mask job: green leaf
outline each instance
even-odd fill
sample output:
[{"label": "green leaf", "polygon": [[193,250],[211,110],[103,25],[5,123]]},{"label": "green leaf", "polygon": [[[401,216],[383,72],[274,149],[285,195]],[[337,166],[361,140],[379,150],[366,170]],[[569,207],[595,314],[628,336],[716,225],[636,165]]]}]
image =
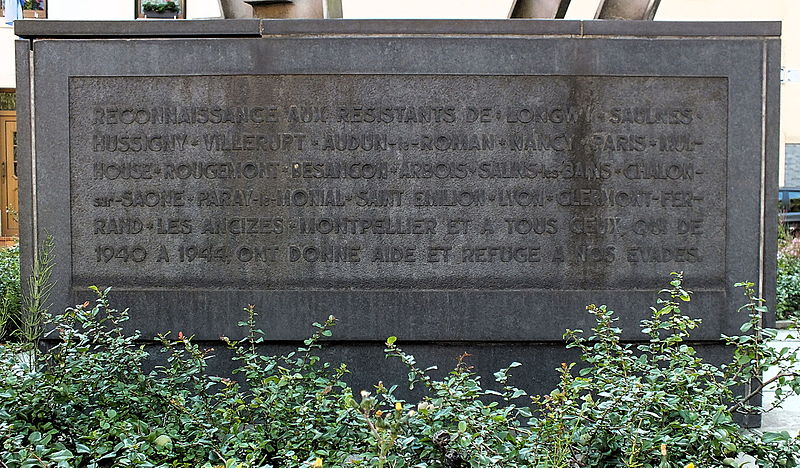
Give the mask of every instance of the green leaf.
[{"label": "green leaf", "polygon": [[50,455],[49,457],[52,461],[59,462],[66,461],[75,457],[68,449],[64,449]]},{"label": "green leaf", "polygon": [[77,453],[82,454],[86,453],[87,454],[91,452],[91,449],[87,446],[83,444],[79,443],[75,444],[76,451]]},{"label": "green leaf", "polygon": [[172,444],[172,439],[168,436],[163,434],[159,436],[154,440],[155,445],[160,448],[164,447],[170,444]]},{"label": "green leaf", "polygon": [[791,437],[787,432],[784,431],[780,432],[763,432],[763,441],[768,443],[780,441],[788,441]]},{"label": "green leaf", "polygon": [[35,445],[36,444],[40,441],[41,441],[42,437],[41,433],[37,431],[35,431],[29,435],[28,439],[30,443]]}]

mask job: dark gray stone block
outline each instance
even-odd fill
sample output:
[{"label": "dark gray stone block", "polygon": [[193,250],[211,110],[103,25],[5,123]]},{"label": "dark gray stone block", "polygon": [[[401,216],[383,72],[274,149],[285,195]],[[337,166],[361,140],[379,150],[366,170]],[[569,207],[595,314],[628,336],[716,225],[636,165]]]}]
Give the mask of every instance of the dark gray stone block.
[{"label": "dark gray stone block", "polygon": [[19,211],[26,214],[19,216],[21,268],[22,290],[27,291],[26,279],[30,277],[34,251],[37,244],[36,235],[34,228],[34,214],[33,147],[31,139],[32,118],[30,105],[31,91],[29,75],[25,70],[29,70],[30,64],[30,42],[25,40],[16,40],[15,45],[15,62],[17,69],[17,73],[25,73],[26,79],[18,79],[16,93],[18,105],[17,112],[18,173],[19,193]]},{"label": "dark gray stone block", "polygon": [[267,76],[71,78],[70,93],[70,153],[73,285],[86,287],[99,277],[119,287],[277,289],[314,287],[322,289],[545,290],[649,289],[663,282],[663,265],[693,267],[698,287],[724,289],[725,147],[727,88],[722,78],[692,78],[393,75],[271,75]]},{"label": "dark gray stone block", "polygon": [[146,37],[257,37],[261,35],[260,19],[228,19],[226,20],[169,20],[149,21],[145,20],[127,21],[77,21],[49,20],[45,22],[34,20],[23,20],[15,21],[15,35],[26,38],[55,38]]},{"label": "dark gray stone block", "polygon": [[[131,325],[148,337],[172,329],[210,341],[237,334],[242,306],[255,303],[270,337],[285,346],[307,337],[310,323],[334,314],[340,318],[331,354],[363,370],[362,385],[380,378],[383,367],[376,354],[386,336],[395,335],[432,360],[471,349],[482,372],[491,372],[513,360],[527,363],[520,377],[533,392],[547,390],[554,365],[575,358],[563,350],[562,331],[592,326],[584,305],[603,302],[619,312],[626,340],[642,339],[637,327],[672,271],[683,271],[694,298],[685,309],[705,322],[694,338],[720,353],[719,334],[736,332],[742,319],[737,281],[753,281],[766,300],[774,297],[779,55],[779,23],[657,23],[529,21],[286,21],[261,22],[262,37],[224,37],[226,29],[251,34],[252,23],[221,22],[207,37],[170,37],[167,22],[153,22],[147,32],[132,21],[98,32],[95,40],[86,25],[56,24],[50,32],[18,26],[29,40],[18,42],[21,116],[33,105],[33,123],[21,129],[21,211],[25,268],[29,268],[34,245],[50,233],[58,243],[54,309],[90,299],[87,285],[115,286],[114,303],[132,309]],[[181,22],[183,36],[199,35],[206,23]]]},{"label": "dark gray stone block", "polygon": [[710,37],[780,37],[782,23],[771,21],[731,22],[690,22],[658,21],[648,22],[601,20],[552,20],[530,19],[495,20],[395,20],[375,19],[353,20],[297,19],[242,19],[208,20],[112,21],[73,21],[51,20],[46,22],[31,19],[15,21],[15,34],[23,38],[38,39],[44,38],[119,37],[218,37],[320,34],[378,35],[432,34],[439,35],[567,35],[582,36],[609,35],[613,36]]},{"label": "dark gray stone block", "polygon": [[589,20],[583,22],[583,35],[626,35],[641,36],[718,37],[722,36],[743,37],[749,36],[762,37],[781,37],[781,22],[768,21],[735,22],[715,21],[709,22],[703,21],[691,22],[659,21],[629,21],[607,20]]},{"label": "dark gray stone block", "polygon": [[562,21],[518,19],[510,20],[414,20],[386,20],[378,19],[356,20],[330,20],[308,19],[276,20],[264,19],[261,24],[265,35],[310,34],[391,35],[402,34],[428,34],[445,35],[449,34],[466,35],[510,35],[581,34],[581,21]]}]

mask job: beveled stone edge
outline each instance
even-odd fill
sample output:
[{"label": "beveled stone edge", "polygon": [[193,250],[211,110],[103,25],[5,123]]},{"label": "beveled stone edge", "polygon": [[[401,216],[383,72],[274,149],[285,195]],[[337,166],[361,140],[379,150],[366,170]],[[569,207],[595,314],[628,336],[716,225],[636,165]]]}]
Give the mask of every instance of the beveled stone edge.
[{"label": "beveled stone edge", "polygon": [[781,21],[726,22],[699,22],[592,20],[532,20],[522,19],[500,20],[400,20],[368,19],[364,20],[292,19],[157,20],[105,21],[28,20],[15,21],[15,34],[28,39],[51,38],[213,37],[253,37],[284,35],[522,35],[619,36],[648,37],[777,37],[781,35]]}]

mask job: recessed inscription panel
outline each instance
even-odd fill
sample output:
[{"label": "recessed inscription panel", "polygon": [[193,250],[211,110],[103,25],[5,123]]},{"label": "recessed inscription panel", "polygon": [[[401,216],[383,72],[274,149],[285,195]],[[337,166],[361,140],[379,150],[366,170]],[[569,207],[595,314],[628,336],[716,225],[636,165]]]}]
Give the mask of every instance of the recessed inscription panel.
[{"label": "recessed inscription panel", "polygon": [[725,288],[727,82],[725,78],[405,75],[268,75],[264,76],[86,77],[70,79],[70,147],[73,285],[101,283],[125,287],[421,289],[658,289],[671,271],[688,271],[696,287]]}]

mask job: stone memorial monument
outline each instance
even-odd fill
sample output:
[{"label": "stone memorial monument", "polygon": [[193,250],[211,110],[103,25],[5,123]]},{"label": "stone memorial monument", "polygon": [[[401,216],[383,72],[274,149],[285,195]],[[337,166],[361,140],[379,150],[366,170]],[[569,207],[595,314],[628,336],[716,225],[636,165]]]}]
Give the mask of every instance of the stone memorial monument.
[{"label": "stone memorial monument", "polygon": [[779,23],[700,23],[585,21],[424,21],[227,20],[96,23],[23,20],[17,24],[21,159],[19,163],[24,273],[30,271],[34,249],[49,233],[56,243],[54,310],[90,299],[89,285],[113,286],[112,303],[132,309],[130,325],[148,337],[170,330],[210,342],[238,335],[243,306],[255,304],[272,350],[281,350],[311,334],[310,324],[334,314],[340,321],[328,346],[332,359],[346,361],[362,387],[404,372],[398,363],[385,363],[381,356],[385,339],[392,335],[423,364],[451,365],[465,351],[480,372],[489,373],[515,360],[523,363],[515,383],[536,392],[551,388],[559,363],[576,359],[562,347],[564,329],[592,327],[585,305],[602,303],[619,312],[626,339],[642,339],[638,326],[673,271],[685,271],[685,286],[696,293],[685,311],[705,322],[695,337],[710,356],[724,352],[719,335],[738,331],[742,296],[733,283],[751,280],[769,301],[774,294],[778,141]]}]

